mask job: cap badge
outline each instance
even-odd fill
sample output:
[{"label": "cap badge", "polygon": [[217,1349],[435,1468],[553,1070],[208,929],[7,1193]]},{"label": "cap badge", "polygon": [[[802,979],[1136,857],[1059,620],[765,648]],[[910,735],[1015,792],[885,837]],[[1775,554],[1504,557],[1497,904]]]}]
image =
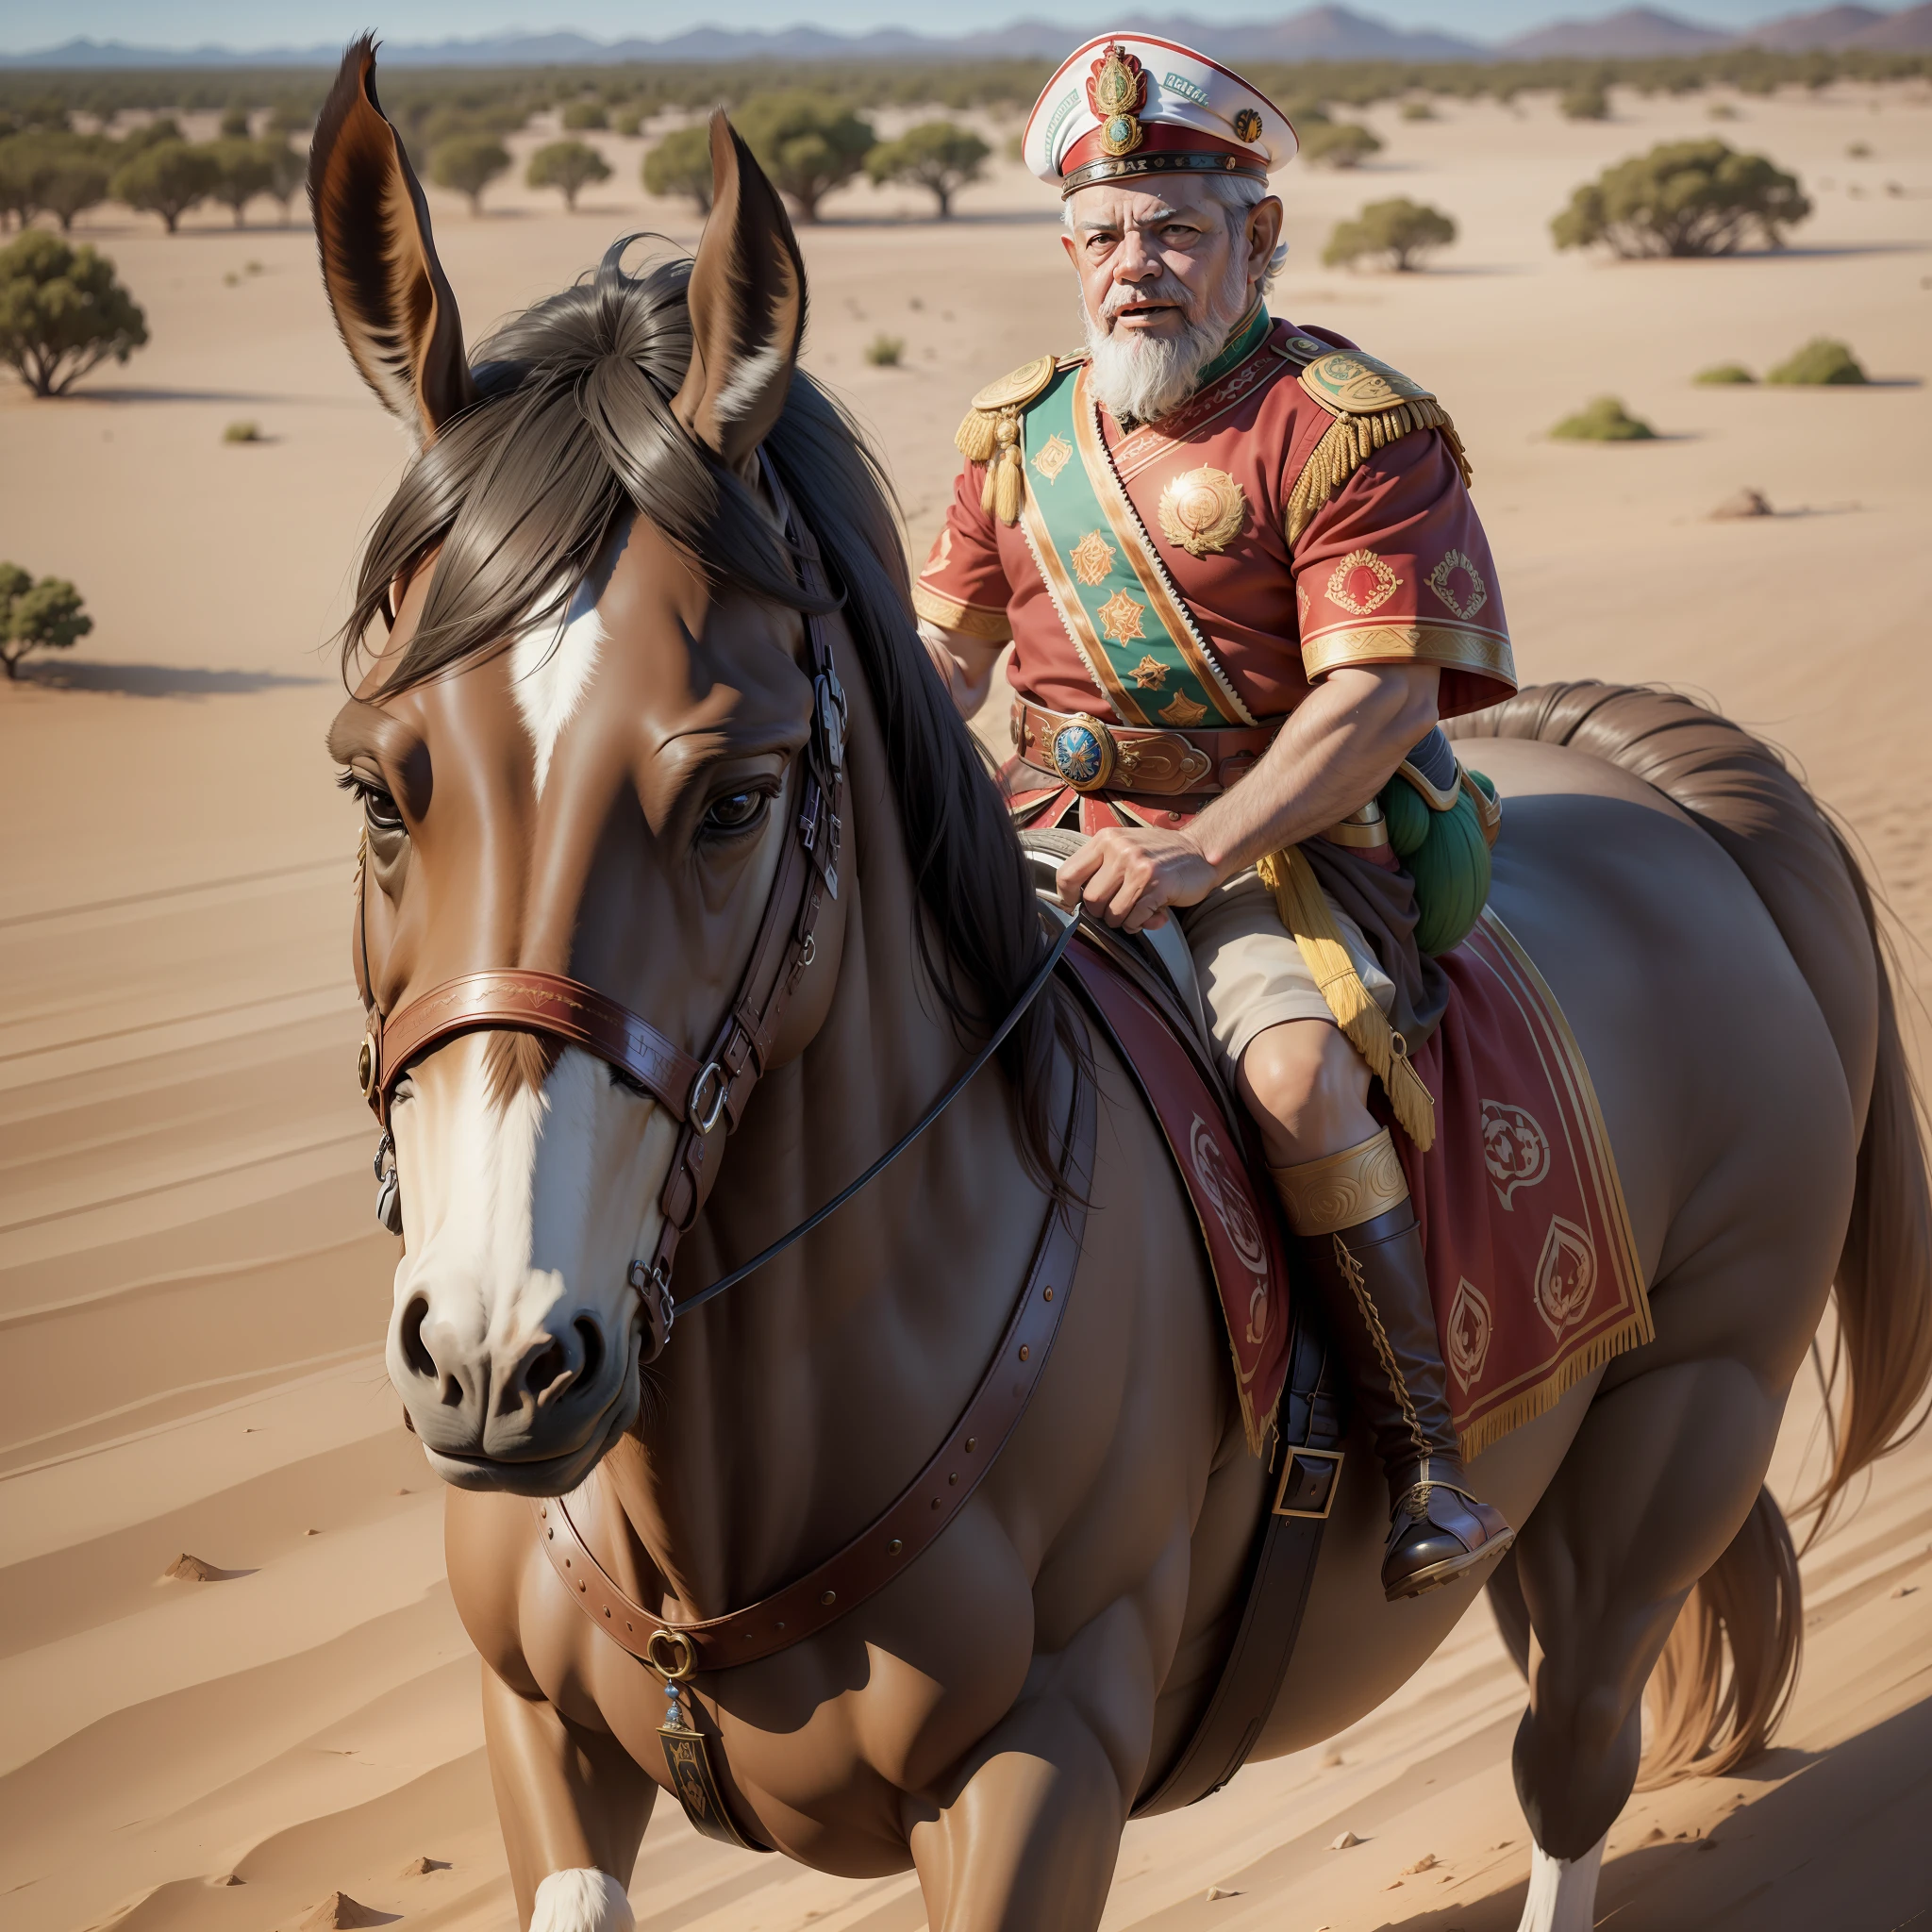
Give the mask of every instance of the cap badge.
[{"label": "cap badge", "polygon": [[1090,105],[1099,122],[1101,145],[1108,157],[1119,158],[1138,150],[1144,138],[1144,129],[1137,117],[1147,99],[1147,79],[1141,61],[1114,42],[1094,64],[1086,88]]},{"label": "cap badge", "polygon": [[1251,108],[1244,108],[1237,112],[1232,123],[1234,133],[1240,141],[1251,143],[1257,140],[1262,130],[1262,118],[1258,111]]}]

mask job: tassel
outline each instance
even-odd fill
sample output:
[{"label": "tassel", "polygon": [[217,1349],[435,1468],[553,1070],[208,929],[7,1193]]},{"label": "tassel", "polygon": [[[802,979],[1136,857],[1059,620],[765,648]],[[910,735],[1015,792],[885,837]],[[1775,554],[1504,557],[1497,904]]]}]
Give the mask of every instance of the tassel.
[{"label": "tassel", "polygon": [[1258,874],[1274,894],[1284,924],[1294,939],[1336,1023],[1385,1089],[1397,1123],[1424,1154],[1435,1144],[1434,1099],[1407,1059],[1407,1046],[1367,990],[1354,965],[1313,871],[1295,848],[1288,848],[1259,860]]},{"label": "tassel", "polygon": [[1441,431],[1466,486],[1474,475],[1466,452],[1448,414],[1433,398],[1416,398],[1369,416],[1339,416],[1322,437],[1291,493],[1283,521],[1290,546],[1297,542],[1317,511],[1341,488],[1350,476],[1378,450],[1424,428]]},{"label": "tassel", "polygon": [[996,479],[993,513],[998,521],[1010,525],[1017,523],[1022,509],[1024,479],[1021,457],[1017,443],[1008,443],[1002,450],[991,474]]},{"label": "tassel", "polygon": [[994,413],[974,408],[968,411],[956,433],[956,447],[969,461],[983,462],[990,460],[995,451],[998,416]]}]

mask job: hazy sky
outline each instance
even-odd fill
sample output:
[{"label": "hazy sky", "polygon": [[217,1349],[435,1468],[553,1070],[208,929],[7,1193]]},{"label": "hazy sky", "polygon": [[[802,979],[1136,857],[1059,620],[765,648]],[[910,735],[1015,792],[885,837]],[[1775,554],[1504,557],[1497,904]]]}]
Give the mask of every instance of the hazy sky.
[{"label": "hazy sky", "polygon": [[[899,0],[735,0],[724,7],[675,0],[0,0],[0,51],[22,52],[80,35],[175,47],[211,42],[241,48],[344,41],[369,25],[387,38],[410,41],[510,30],[572,28],[606,40],[635,34],[661,37],[702,23],[770,29],[805,21],[843,30],[915,23],[926,30],[992,27],[1019,16],[1063,20],[1081,29],[1104,25],[1107,8],[1088,0],[952,0],[940,16]],[[1357,9],[1407,25],[1424,25],[1491,39],[1557,18],[1596,15],[1614,10],[1629,0],[1369,0]],[[1740,25],[1811,5],[1813,0],[1664,0],[1670,9],[1715,25]],[[1123,14],[1210,11],[1219,19],[1277,17],[1308,3],[1303,0],[1224,0],[1209,8],[1200,0],[1127,0],[1116,9]]]}]

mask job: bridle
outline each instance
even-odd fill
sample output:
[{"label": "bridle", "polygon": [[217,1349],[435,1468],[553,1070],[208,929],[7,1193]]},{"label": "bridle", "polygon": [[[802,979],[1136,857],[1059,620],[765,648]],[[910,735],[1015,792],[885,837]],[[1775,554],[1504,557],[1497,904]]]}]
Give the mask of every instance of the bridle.
[{"label": "bridle", "polygon": [[[816,931],[826,899],[837,899],[846,787],[844,759],[848,705],[835,668],[825,615],[808,612],[806,625],[814,700],[809,736],[801,755],[804,781],[798,808],[741,984],[701,1062],[649,1022],[583,981],[560,974],[505,967],[448,978],[386,1017],[376,1004],[368,957],[366,864],[358,870],[358,972],[368,1023],[358,1058],[358,1082],[384,1131],[375,1159],[379,1216],[394,1234],[402,1229],[389,1108],[395,1089],[414,1058],[461,1034],[483,1030],[521,1031],[569,1042],[593,1054],[651,1095],[678,1122],[680,1131],[660,1199],[661,1224],[653,1255],[631,1262],[626,1280],[639,1295],[644,1324],[640,1362],[654,1360],[669,1340],[677,1308],[670,1288],[675,1254],[708,1195],[712,1135],[735,1131],[767,1060],[786,1006],[817,955]],[[845,1188],[758,1255],[686,1298],[686,1312],[720,1295],[807,1235],[871,1182],[927,1130],[991,1059],[1051,978],[1079,923],[1071,917],[1015,1004],[952,1084],[899,1140]],[[816,599],[827,597],[817,545],[786,503],[786,530],[799,558],[802,587]]]},{"label": "bridle", "polygon": [[[377,1212],[393,1208],[395,1181],[389,1119],[392,1092],[414,1058],[459,1035],[481,1030],[516,1030],[569,1042],[593,1054],[651,1095],[678,1123],[680,1131],[660,1198],[661,1224],[652,1256],[632,1262],[627,1277],[643,1306],[642,1360],[654,1359],[668,1340],[675,1313],[669,1284],[675,1252],[708,1193],[708,1167],[713,1134],[736,1130],[752,1090],[762,1075],[786,1007],[816,956],[818,926],[826,900],[837,898],[845,797],[846,697],[837,675],[825,615],[808,612],[806,622],[813,706],[797,810],[742,977],[703,1059],[696,1059],[655,1025],[585,982],[561,974],[513,968],[487,969],[448,978],[388,1016],[379,1011],[368,968],[366,875],[358,879],[358,973],[368,1028],[358,1056],[358,1084],[384,1130],[375,1168],[384,1187]],[[814,599],[829,599],[817,545],[780,495],[803,588]]]}]

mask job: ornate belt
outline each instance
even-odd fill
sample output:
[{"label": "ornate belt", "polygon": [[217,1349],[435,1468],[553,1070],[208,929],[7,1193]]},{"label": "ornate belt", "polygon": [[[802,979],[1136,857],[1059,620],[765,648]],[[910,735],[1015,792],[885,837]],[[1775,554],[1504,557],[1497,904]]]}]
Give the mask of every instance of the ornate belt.
[{"label": "ornate belt", "polygon": [[1163,796],[1216,793],[1227,789],[1257,761],[1280,729],[1280,720],[1264,725],[1185,731],[1114,725],[1088,714],[1064,714],[1015,698],[1011,712],[1012,739],[1021,759],[1084,793],[1106,790]]}]

